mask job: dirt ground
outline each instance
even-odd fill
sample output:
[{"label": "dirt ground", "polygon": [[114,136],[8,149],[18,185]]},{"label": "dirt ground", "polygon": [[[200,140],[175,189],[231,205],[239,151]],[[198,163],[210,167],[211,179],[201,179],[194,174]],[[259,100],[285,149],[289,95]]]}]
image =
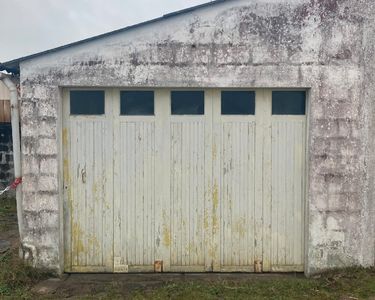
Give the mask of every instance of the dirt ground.
[{"label": "dirt ground", "polygon": [[370,299],[375,300],[375,269],[350,269],[333,271],[314,278],[307,279],[301,274],[215,274],[211,273],[199,274],[66,274],[60,277],[27,266],[18,258],[18,248],[19,244],[16,217],[16,207],[14,199],[0,199],[0,240],[10,241],[12,248],[4,253],[0,253],[0,299],[6,298],[13,299],[62,299],[66,298],[77,299],[346,299]]},{"label": "dirt ground", "polygon": [[[46,296],[50,295],[59,298],[68,298],[80,296],[82,297],[111,298],[123,297],[128,298],[156,298],[161,289],[167,288],[171,289],[180,288],[199,289],[200,285],[214,285],[218,283],[229,286],[234,283],[239,285],[251,282],[269,281],[273,279],[284,279],[288,278],[292,279],[297,277],[290,275],[269,275],[239,274],[185,274],[174,274],[72,274],[63,276],[61,279],[51,279],[41,282],[33,288],[33,292]],[[166,295],[160,298],[177,298],[179,294],[176,289],[176,295]],[[304,277],[297,275],[301,279]]]}]

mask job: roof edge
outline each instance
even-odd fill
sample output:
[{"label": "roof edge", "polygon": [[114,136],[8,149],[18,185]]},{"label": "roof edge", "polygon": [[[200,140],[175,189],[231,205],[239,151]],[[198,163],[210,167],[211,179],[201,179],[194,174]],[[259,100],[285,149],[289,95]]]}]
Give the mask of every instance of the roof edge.
[{"label": "roof edge", "polygon": [[172,17],[181,15],[203,8],[225,2],[229,1],[231,0],[213,0],[213,1],[194,6],[173,12],[165,14],[160,17],[145,21],[101,34],[70,43],[60,46],[15,59],[6,62],[0,63],[0,71],[4,70],[11,73],[19,74],[20,70],[19,65],[20,62],[28,60],[44,55],[51,53],[57,52],[61,50],[82,44],[102,38],[115,34],[123,32],[157,22],[168,19]]}]

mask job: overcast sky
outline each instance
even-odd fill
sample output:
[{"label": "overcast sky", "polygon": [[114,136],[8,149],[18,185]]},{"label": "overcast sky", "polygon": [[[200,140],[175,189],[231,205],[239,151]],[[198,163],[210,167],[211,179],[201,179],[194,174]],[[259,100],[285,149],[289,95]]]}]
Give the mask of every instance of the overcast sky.
[{"label": "overcast sky", "polygon": [[0,0],[0,63],[23,56],[52,48],[89,37],[158,17],[164,14],[203,3],[210,2],[210,0]]}]

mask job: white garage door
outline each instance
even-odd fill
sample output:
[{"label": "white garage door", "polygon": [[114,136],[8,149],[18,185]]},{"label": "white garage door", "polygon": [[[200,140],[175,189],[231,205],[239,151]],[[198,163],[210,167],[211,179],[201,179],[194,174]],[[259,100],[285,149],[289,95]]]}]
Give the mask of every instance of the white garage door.
[{"label": "white garage door", "polygon": [[166,272],[243,271],[254,272],[255,268],[265,271],[303,271],[304,261],[305,139],[306,134],[305,91],[237,90],[129,90],[123,89],[89,90],[79,89],[64,92],[64,123],[63,127],[65,267],[66,272],[153,272],[156,266]]}]

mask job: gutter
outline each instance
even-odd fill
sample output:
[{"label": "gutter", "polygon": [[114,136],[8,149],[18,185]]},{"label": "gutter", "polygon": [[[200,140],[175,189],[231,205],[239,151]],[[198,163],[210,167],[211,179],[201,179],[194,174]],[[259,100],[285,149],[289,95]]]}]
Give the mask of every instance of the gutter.
[{"label": "gutter", "polygon": [[[18,92],[15,84],[10,78],[11,76],[0,72],[0,79],[6,86],[10,92],[11,116],[12,135],[13,145],[14,173],[16,181],[21,181],[22,176],[21,163],[20,133],[20,126],[19,128],[20,120]],[[23,238],[23,217],[22,196],[22,192],[21,187],[16,185],[16,192],[17,212],[18,226],[21,244],[22,246]]]}]

